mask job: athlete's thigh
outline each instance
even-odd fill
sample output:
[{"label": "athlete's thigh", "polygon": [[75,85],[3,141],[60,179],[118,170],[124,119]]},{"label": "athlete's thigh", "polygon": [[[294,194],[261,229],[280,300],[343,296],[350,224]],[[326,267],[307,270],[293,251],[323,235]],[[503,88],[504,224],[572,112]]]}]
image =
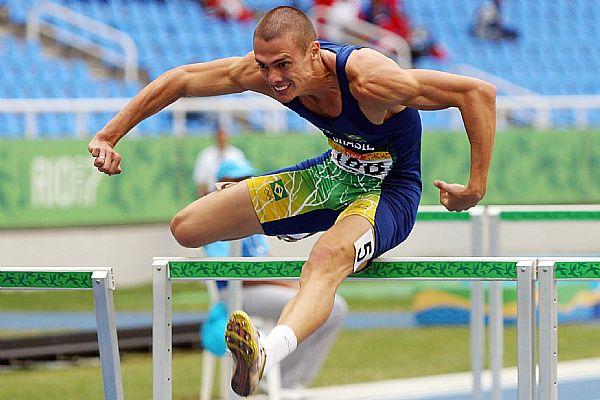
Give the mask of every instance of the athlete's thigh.
[{"label": "athlete's thigh", "polygon": [[[347,237],[352,246],[345,242],[348,253],[352,255],[352,272],[357,272],[365,268],[369,262],[389,250],[395,247],[406,239],[410,233],[415,222],[419,197],[410,193],[388,187],[384,187],[381,191],[369,193],[360,196],[341,212],[333,228],[328,232],[334,240],[338,237],[342,238]],[[349,256],[347,254],[346,263]]]},{"label": "athlete's thigh", "polygon": [[174,236],[185,236],[198,247],[215,241],[236,239],[263,232],[251,202],[246,182],[241,182],[231,186],[209,194],[193,202],[178,213],[174,219],[175,224],[179,232]]},{"label": "athlete's thigh", "polygon": [[250,178],[247,182],[253,206],[264,231],[268,235],[290,234],[297,233],[313,233],[328,229],[336,219],[340,211],[326,206],[326,202],[329,197],[328,188],[333,185],[327,167],[327,158],[323,155],[301,163],[295,166],[274,172],[266,175]]}]

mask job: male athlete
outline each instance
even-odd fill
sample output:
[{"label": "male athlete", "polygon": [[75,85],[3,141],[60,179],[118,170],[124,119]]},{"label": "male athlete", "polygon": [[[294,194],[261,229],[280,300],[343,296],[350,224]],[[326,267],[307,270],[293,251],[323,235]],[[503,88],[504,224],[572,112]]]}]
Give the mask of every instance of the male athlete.
[{"label": "male athlete", "polygon": [[231,313],[225,338],[234,359],[233,390],[244,397],[251,394],[265,370],[278,363],[324,323],[331,312],[337,286],[349,275],[367,266],[369,261],[404,241],[414,225],[421,193],[420,158],[421,126],[418,110],[434,110],[457,107],[461,112],[471,149],[470,177],[467,186],[435,180],[434,184],[440,191],[440,201],[450,211],[465,210],[477,204],[485,194],[495,131],[495,87],[479,80],[430,70],[403,70],[390,59],[373,50],[318,41],[312,24],[305,14],[291,7],[277,7],[265,15],[258,24],[253,37],[254,51],[244,56],[182,66],[164,73],[135,96],[89,143],[95,166],[108,175],[120,174],[121,157],[114,149],[115,144],[138,123],[181,97],[222,95],[250,90],[276,99],[321,129],[328,139],[331,149],[322,155],[268,175],[252,178],[194,201],[175,216],[171,223],[171,231],[178,242],[184,247],[199,247],[211,242],[241,238],[252,234],[283,235],[325,231],[313,247],[301,273],[299,292],[284,309],[276,326],[266,338],[260,338],[248,316],[242,312]]}]

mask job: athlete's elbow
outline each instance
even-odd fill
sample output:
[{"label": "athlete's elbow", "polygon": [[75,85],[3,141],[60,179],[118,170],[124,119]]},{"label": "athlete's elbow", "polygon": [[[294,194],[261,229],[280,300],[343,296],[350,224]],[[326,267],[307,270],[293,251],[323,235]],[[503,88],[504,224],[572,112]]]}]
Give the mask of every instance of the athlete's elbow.
[{"label": "athlete's elbow", "polygon": [[485,103],[490,104],[495,104],[496,100],[496,95],[497,93],[495,85],[488,82],[481,81],[477,88],[478,95]]},{"label": "athlete's elbow", "polygon": [[483,107],[491,110],[495,109],[496,99],[496,90],[495,86],[483,81],[479,81],[474,85],[460,97],[458,104],[459,109],[463,110],[470,109],[473,107]]},{"label": "athlete's elbow", "polygon": [[186,96],[186,88],[188,79],[190,74],[185,68],[185,66],[181,66],[167,71],[161,75],[158,79],[161,79],[168,90],[179,98]]}]

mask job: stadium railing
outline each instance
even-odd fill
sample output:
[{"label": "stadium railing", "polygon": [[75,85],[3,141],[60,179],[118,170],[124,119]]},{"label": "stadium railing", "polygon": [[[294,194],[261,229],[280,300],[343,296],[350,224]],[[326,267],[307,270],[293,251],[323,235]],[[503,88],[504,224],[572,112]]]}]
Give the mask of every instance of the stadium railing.
[{"label": "stadium railing", "polygon": [[[71,9],[52,2],[42,2],[37,4],[29,11],[27,19],[27,39],[31,41],[38,41],[42,33],[86,53],[103,60],[124,70],[125,80],[133,82],[138,81],[138,49],[133,39],[126,33],[111,26],[76,12]],[[57,23],[53,20],[61,20],[72,26],[89,33],[101,40],[92,40]],[[122,49],[121,53],[110,47],[100,44],[104,42],[115,43]],[[43,18],[48,16],[52,18]]]},{"label": "stadium railing", "polygon": [[[264,119],[263,125],[258,128],[269,133],[286,132],[288,127],[287,113],[291,112],[281,104],[266,96],[245,95],[233,97],[190,98],[180,99],[162,111],[173,115],[172,129],[173,135],[185,135],[188,131],[186,124],[186,113],[201,112],[217,114],[220,123],[230,124],[237,116],[259,111],[270,113],[269,117]],[[107,112],[116,114],[130,99],[122,98],[67,99],[59,98],[50,99],[0,99],[0,113],[25,115],[25,137],[31,139],[38,137],[37,115],[44,113],[63,113],[76,115],[75,134],[83,138],[90,134],[87,122],[89,114]],[[600,95],[585,96],[581,95],[555,96],[520,95],[516,96],[499,96],[497,100],[498,126],[506,126],[511,112],[530,110],[536,115],[532,122],[533,127],[540,130],[551,129],[554,125],[552,112],[558,110],[572,110],[575,115],[573,126],[578,129],[584,129],[592,126],[589,115],[592,110],[600,110]],[[459,130],[455,117],[448,123],[447,130]],[[315,130],[307,122],[306,131]],[[457,110],[451,109],[445,112],[457,114]]]}]

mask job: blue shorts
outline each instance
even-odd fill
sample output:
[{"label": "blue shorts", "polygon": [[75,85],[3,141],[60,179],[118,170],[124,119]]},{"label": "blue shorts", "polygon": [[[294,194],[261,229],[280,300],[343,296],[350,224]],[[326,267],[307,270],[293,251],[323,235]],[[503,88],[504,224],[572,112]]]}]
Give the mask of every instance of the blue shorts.
[{"label": "blue shorts", "polygon": [[255,210],[265,233],[270,236],[285,234],[310,233],[327,230],[342,218],[351,215],[361,215],[374,226],[375,242],[374,258],[395,247],[407,238],[414,225],[421,194],[420,173],[415,174],[409,179],[401,178],[392,171],[384,179],[349,172],[341,168],[333,161],[330,150],[318,157],[304,161],[292,167],[276,171],[266,175],[247,179],[246,181]]}]

